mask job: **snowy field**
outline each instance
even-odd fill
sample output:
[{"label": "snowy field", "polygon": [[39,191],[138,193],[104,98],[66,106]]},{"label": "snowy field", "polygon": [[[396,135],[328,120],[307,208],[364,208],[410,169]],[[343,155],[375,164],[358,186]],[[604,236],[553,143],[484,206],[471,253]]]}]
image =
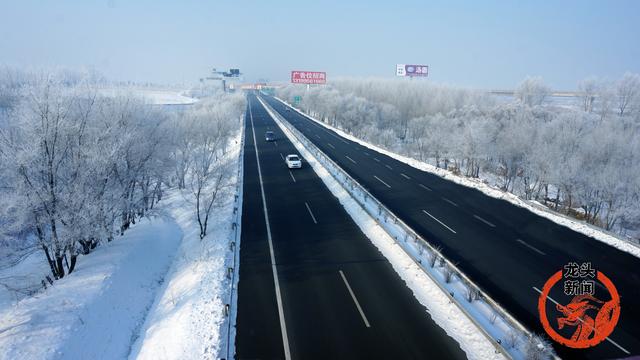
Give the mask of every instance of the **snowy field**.
[{"label": "snowy field", "polygon": [[[551,94],[545,98],[546,105],[570,109],[579,110],[583,106],[582,99],[578,96],[565,95],[555,94]],[[506,104],[510,103],[514,103],[516,99],[514,95],[502,94],[491,94],[496,99],[498,103]]]},{"label": "snowy field", "polygon": [[162,89],[138,87],[108,87],[99,89],[99,93],[105,96],[112,97],[121,96],[142,98],[147,102],[153,105],[186,105],[193,104],[199,100],[185,95],[184,96],[185,91],[183,91],[172,89]]}]

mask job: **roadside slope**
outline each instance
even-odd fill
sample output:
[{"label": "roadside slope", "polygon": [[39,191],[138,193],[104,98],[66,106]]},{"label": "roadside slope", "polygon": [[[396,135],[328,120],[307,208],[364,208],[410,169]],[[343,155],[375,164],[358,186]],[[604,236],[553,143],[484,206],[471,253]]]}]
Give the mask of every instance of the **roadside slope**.
[{"label": "roadside slope", "polygon": [[13,306],[0,311],[0,359],[60,359],[64,358],[105,359],[125,358],[128,353],[131,339],[145,316],[167,271],[182,236],[180,229],[173,220],[156,218],[151,220],[143,220],[127,232],[124,236],[96,249],[91,255],[93,261],[78,261],[78,267],[75,272],[56,282],[41,294],[22,300]]}]

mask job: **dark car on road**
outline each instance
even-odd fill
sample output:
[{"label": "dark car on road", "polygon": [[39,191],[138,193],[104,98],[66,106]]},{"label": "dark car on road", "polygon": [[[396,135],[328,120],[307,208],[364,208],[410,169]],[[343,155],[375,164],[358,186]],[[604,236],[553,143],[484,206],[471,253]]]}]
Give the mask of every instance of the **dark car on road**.
[{"label": "dark car on road", "polygon": [[265,132],[265,140],[268,141],[275,141],[275,136],[274,132],[270,131],[266,131],[268,132]]}]

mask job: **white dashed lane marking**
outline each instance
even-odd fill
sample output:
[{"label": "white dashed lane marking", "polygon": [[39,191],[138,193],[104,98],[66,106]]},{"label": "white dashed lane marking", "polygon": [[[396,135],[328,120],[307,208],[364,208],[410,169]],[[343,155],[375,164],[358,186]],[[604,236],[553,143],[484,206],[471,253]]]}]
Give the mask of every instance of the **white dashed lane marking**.
[{"label": "white dashed lane marking", "polygon": [[456,234],[456,231],[455,231],[451,228],[435,217],[425,210],[422,210],[423,212],[434,220],[436,221],[444,227],[453,233]]}]

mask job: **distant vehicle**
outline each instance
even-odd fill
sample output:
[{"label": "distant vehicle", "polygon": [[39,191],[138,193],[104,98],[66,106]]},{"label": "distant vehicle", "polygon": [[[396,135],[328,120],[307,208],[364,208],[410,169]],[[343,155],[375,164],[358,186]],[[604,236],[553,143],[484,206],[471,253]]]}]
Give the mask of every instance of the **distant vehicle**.
[{"label": "distant vehicle", "polygon": [[301,168],[302,164],[301,160],[299,156],[294,154],[291,154],[286,156],[285,161],[289,169],[297,168]]},{"label": "distant vehicle", "polygon": [[266,131],[268,132],[265,132],[265,140],[268,141],[275,141],[275,136],[274,132],[270,131]]}]

